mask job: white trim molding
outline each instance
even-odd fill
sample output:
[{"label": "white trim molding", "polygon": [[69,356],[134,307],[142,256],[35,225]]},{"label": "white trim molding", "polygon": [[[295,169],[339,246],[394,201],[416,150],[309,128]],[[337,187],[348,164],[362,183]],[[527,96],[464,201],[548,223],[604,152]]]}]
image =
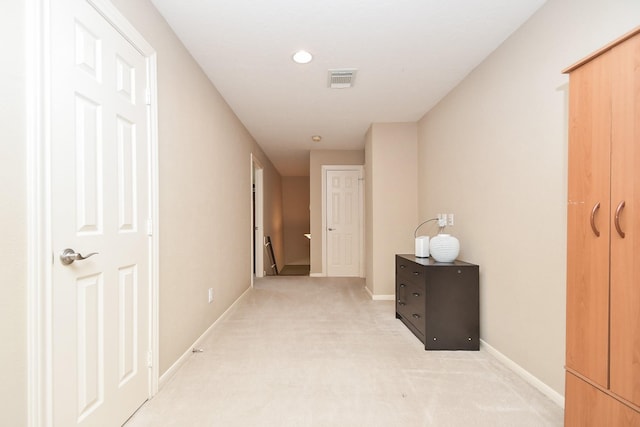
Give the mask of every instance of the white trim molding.
[{"label": "white trim molding", "polygon": [[310,273],[309,277],[326,277],[326,274],[321,272],[322,273],[317,273],[318,272],[314,273]]},{"label": "white trim molding", "polygon": [[[252,215],[250,227],[253,228],[251,235],[251,263],[250,267],[251,287],[254,283],[254,278],[259,278],[264,277],[265,273],[264,268],[264,198],[264,167],[255,154],[251,153],[250,160],[250,181],[254,187],[252,191],[255,191],[255,195],[251,195],[251,206],[253,206],[254,211]],[[255,213],[255,224],[253,215]],[[255,266],[255,274],[254,271],[254,264]]]},{"label": "white trim molding", "polygon": [[50,426],[52,417],[52,379],[50,330],[51,304],[51,254],[49,168],[50,161],[49,146],[49,131],[50,123],[48,110],[50,81],[49,64],[49,0],[27,0],[26,5],[26,82],[27,188],[27,368],[27,423],[29,427]]},{"label": "white trim molding", "polygon": [[499,351],[490,345],[485,340],[480,339],[481,348],[486,351],[522,378],[527,382],[562,408],[564,408],[565,397],[540,380],[515,362]]},{"label": "white trim molding", "polygon": [[374,294],[367,286],[365,286],[365,290],[372,300],[377,301],[395,301],[395,294],[387,295],[380,294],[378,295]]}]

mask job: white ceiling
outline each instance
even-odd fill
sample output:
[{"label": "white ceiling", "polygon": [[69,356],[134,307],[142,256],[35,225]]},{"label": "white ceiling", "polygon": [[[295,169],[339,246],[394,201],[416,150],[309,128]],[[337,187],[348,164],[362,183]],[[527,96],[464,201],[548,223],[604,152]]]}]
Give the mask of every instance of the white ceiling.
[{"label": "white ceiling", "polygon": [[[151,0],[168,22],[240,119],[283,176],[308,176],[309,149],[363,149],[365,132],[371,123],[417,121],[540,7],[546,0],[197,0]],[[328,70],[336,68],[358,68],[354,86],[348,89],[328,89]],[[306,49],[314,55],[313,61],[305,65],[295,64],[290,57],[299,49]],[[322,142],[316,143],[311,140],[311,135],[322,135]]]}]

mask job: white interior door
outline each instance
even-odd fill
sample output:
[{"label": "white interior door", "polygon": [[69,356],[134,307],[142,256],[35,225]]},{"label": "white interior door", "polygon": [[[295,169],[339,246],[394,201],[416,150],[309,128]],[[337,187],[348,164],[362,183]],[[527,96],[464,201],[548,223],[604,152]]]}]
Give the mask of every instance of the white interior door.
[{"label": "white interior door", "polygon": [[[52,410],[54,426],[98,425],[119,426],[149,397],[150,371],[149,317],[150,303],[150,227],[151,208],[149,193],[149,139],[147,99],[148,72],[146,59],[85,0],[52,0],[51,5],[51,211],[52,246],[54,250],[52,277]],[[85,256],[96,251],[94,256],[64,266],[59,255],[66,248]]]},{"label": "white interior door", "polygon": [[328,276],[359,276],[361,263],[361,204],[360,185],[361,171],[357,169],[345,170],[335,170],[327,169],[326,174],[326,181],[325,185],[326,193],[325,209],[326,223],[326,260]]}]

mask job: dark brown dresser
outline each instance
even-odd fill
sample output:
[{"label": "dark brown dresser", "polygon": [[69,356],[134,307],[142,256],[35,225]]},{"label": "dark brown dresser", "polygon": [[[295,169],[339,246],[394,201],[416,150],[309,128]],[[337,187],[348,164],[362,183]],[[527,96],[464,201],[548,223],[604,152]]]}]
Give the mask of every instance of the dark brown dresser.
[{"label": "dark brown dresser", "polygon": [[396,318],[400,319],[425,345],[425,350],[479,350],[479,266],[457,260],[451,263],[439,263],[431,258],[418,258],[413,255],[396,255]]}]

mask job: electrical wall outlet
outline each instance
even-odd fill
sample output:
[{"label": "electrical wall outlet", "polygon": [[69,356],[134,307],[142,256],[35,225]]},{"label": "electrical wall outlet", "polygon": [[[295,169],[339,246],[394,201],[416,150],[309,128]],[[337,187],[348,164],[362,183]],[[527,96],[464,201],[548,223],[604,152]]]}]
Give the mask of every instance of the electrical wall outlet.
[{"label": "electrical wall outlet", "polygon": [[438,221],[438,226],[441,227],[445,227],[447,222],[446,218],[446,214],[439,214],[437,215]]},{"label": "electrical wall outlet", "polygon": [[447,225],[449,226],[453,226],[454,224],[454,215],[453,213],[449,213],[447,216]]},{"label": "electrical wall outlet", "polygon": [[210,304],[213,300],[213,288],[209,288],[208,291],[208,301]]}]

